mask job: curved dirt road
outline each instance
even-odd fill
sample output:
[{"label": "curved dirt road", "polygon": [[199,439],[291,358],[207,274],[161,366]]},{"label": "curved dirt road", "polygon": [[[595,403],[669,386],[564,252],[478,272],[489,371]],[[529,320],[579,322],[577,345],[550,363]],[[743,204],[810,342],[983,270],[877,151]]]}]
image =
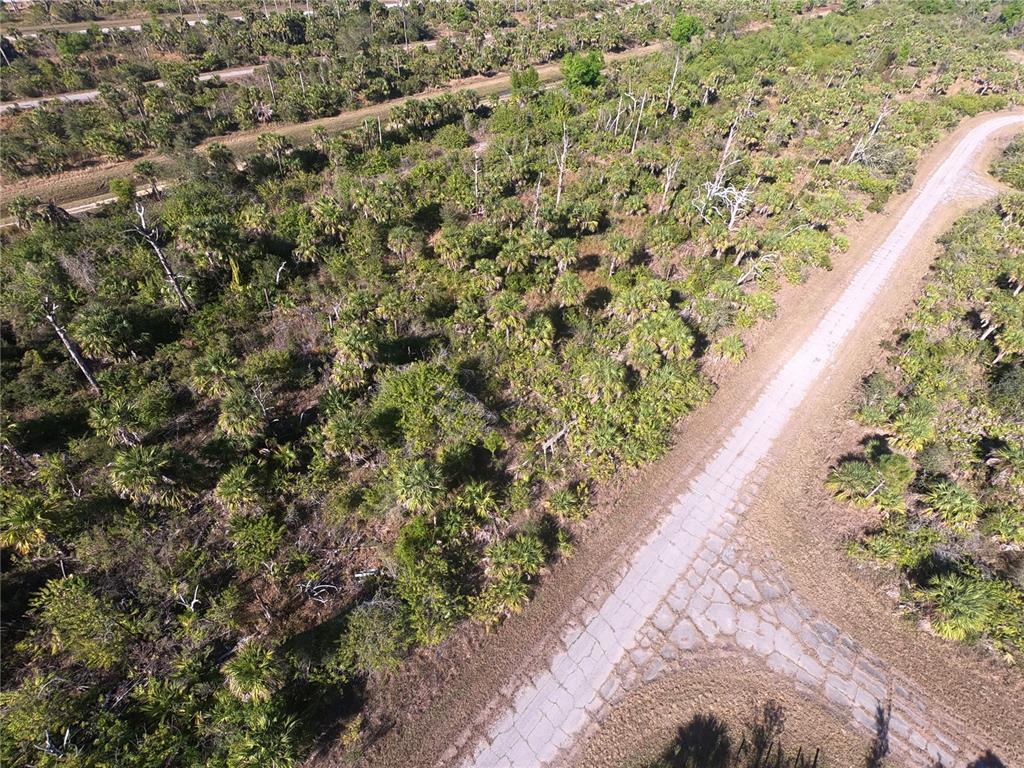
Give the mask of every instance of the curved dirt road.
[{"label": "curved dirt road", "polygon": [[[728,654],[761,670],[758,696],[789,686],[845,733],[886,731],[892,753],[909,765],[964,764],[991,750],[1008,765],[1024,758],[1024,739],[1014,719],[1024,705],[1024,691],[1016,678],[999,685],[983,662],[894,621],[887,608],[847,581],[833,541],[811,541],[757,511],[774,492],[763,480],[786,453],[796,425],[820,415],[821,395],[841,379],[854,386],[892,308],[887,301],[909,302],[930,257],[932,238],[961,211],[993,194],[996,188],[976,171],[994,136],[1024,128],[1024,113],[974,119],[938,148],[942,163],[895,208],[900,215],[894,227],[882,217],[863,229],[863,261],[835,271],[850,280],[832,290],[821,279],[806,293],[813,306],[765,346],[776,362],[757,361],[751,378],[733,376],[687,433],[706,442],[687,445],[647,474],[665,482],[668,488],[626,491],[651,506],[645,513],[658,519],[649,537],[616,552],[613,540],[579,554],[600,557],[581,581],[570,576],[568,588],[583,596],[565,607],[566,584],[550,577],[525,615],[464,664],[459,674],[473,679],[473,664],[503,666],[504,687],[496,673],[483,672],[462,688],[457,678],[420,717],[399,726],[371,763],[384,765],[408,758],[413,743],[419,751],[415,765],[528,766],[562,763],[609,766],[643,748],[638,731],[666,729],[650,709],[636,710],[645,690],[684,677]],[[488,690],[491,701],[473,714],[466,703]],[[717,691],[689,687],[689,695],[717,697]],[[564,606],[561,620],[553,621],[551,602]],[[811,467],[828,460],[811,448]],[[547,643],[548,654],[540,659],[530,653]],[[678,465],[697,456],[699,461],[680,473]],[[970,685],[961,689],[956,676],[962,671]],[[715,682],[729,686],[729,668]],[[841,410],[826,411],[830,426]],[[784,551],[800,539],[801,552]],[[494,661],[507,650],[514,659]],[[631,526],[644,530],[640,515]],[[549,614],[531,621],[532,611]]]}]

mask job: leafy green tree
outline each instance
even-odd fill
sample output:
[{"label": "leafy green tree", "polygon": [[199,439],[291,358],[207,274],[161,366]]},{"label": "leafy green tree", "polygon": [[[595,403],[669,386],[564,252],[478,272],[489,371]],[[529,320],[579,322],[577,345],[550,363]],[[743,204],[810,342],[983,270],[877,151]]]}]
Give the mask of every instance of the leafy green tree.
[{"label": "leafy green tree", "polygon": [[603,66],[603,57],[599,51],[590,51],[585,54],[571,52],[564,57],[561,64],[561,72],[568,88],[573,91],[578,91],[596,87],[601,81],[601,73]]},{"label": "leafy green tree", "polygon": [[523,103],[528,101],[539,93],[541,89],[541,83],[539,75],[536,69],[531,66],[521,70],[513,70],[510,77],[513,96]]},{"label": "leafy green tree", "polygon": [[701,22],[697,17],[681,12],[674,17],[670,31],[670,37],[677,45],[681,46],[689,43],[691,39],[702,34],[704,30]]}]

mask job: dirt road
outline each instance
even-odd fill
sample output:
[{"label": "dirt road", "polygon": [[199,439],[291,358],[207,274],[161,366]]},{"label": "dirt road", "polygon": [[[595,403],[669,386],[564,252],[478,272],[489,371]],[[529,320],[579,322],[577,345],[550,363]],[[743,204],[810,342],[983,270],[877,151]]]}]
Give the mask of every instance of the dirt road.
[{"label": "dirt road", "polygon": [[625,487],[605,509],[607,526],[583,545],[577,557],[550,577],[526,612],[458,660],[458,672],[443,682],[443,691],[418,717],[396,723],[370,765],[618,765],[679,725],[679,711],[738,695],[790,697],[802,718],[821,723],[820,743],[838,745],[837,765],[858,763],[882,713],[891,750],[905,764],[964,764],[990,749],[1008,765],[1024,760],[1024,737],[1018,728],[1024,697],[1020,676],[991,666],[987,659],[930,637],[896,620],[887,606],[855,579],[835,537],[843,529],[806,498],[832,513],[819,485],[829,457],[822,449],[845,422],[845,399],[869,366],[879,340],[908,306],[934,252],[933,239],[960,212],[995,192],[978,173],[996,138],[1024,127],[1024,113],[971,120],[930,154],[911,193],[895,203],[890,214],[872,217],[857,229],[859,241],[841,266],[800,288],[801,306],[784,312],[748,360],[729,376],[709,406],[682,427],[678,449]]},{"label": "dirt road", "polygon": [[[162,23],[168,23],[180,20],[191,26],[208,23],[210,14],[202,13],[186,13],[184,14],[162,14],[144,17],[98,19],[90,21],[47,24],[12,24],[4,27],[3,36],[11,38],[20,37],[34,38],[48,32],[73,33],[84,33],[94,28],[104,35],[120,31],[138,31],[148,22],[154,19]],[[241,10],[226,10],[218,12],[233,21],[242,21],[246,18]],[[304,4],[293,4],[290,9],[283,6],[279,11],[298,10],[308,15],[313,15]]]},{"label": "dirt road", "polygon": [[[225,145],[239,156],[255,150],[259,136],[268,133],[281,134],[299,143],[309,141],[315,129],[322,128],[332,133],[357,127],[367,120],[385,116],[390,110],[413,99],[425,99],[447,93],[474,90],[482,96],[501,95],[511,91],[511,73],[501,73],[491,76],[476,76],[456,81],[442,88],[433,89],[325,118],[294,124],[271,124],[255,129],[212,138],[200,143],[196,148],[201,151],[215,142]],[[112,179],[132,176],[135,164],[143,159],[152,160],[157,167],[157,175],[163,177],[170,175],[173,163],[157,152],[128,161],[109,163],[45,177],[33,177],[4,185],[0,200],[5,205],[14,197],[23,195],[53,202],[64,207],[82,205],[106,192]],[[646,56],[664,49],[666,44],[657,43],[605,55],[606,63]],[[560,64],[555,62],[537,67],[542,82],[551,83],[561,79]]]},{"label": "dirt road", "polygon": [[[52,101],[75,102],[91,101],[99,97],[99,91],[94,89],[18,100],[0,103],[0,114],[17,109],[33,109],[44,103]],[[251,76],[259,67],[255,66],[245,66],[213,71],[199,74],[197,79],[202,82],[218,78],[224,81],[236,80]],[[150,81],[147,85],[163,86],[163,80]]]}]

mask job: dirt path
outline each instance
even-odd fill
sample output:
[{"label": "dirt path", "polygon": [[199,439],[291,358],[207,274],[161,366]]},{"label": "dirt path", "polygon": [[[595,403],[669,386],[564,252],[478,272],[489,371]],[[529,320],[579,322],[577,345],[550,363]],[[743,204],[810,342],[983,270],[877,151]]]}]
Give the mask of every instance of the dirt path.
[{"label": "dirt path", "polygon": [[[541,589],[528,610],[458,660],[459,673],[439,682],[443,691],[418,717],[397,723],[368,762],[375,765],[536,765],[559,760],[584,765],[617,765],[669,726],[649,707],[652,685],[677,704],[716,697],[715,689],[701,690],[690,673],[706,659],[731,654],[754,673],[753,694],[771,696],[784,689],[805,707],[828,712],[820,721],[869,739],[880,707],[892,706],[887,725],[892,750],[908,764],[923,764],[935,757],[962,763],[991,748],[1009,765],[1024,758],[1024,737],[1015,729],[1024,698],[1019,675],[1005,676],[982,658],[909,628],[856,580],[836,542],[843,527],[820,515],[820,479],[828,459],[822,438],[845,423],[844,400],[869,365],[880,337],[909,304],[933,254],[932,240],[960,212],[993,192],[976,174],[995,136],[1020,129],[1024,115],[972,119],[928,155],[912,193],[895,203],[891,214],[869,218],[858,230],[859,243],[832,275],[821,275],[800,289],[801,305],[780,316],[754,354],[729,377],[710,404],[682,427],[678,448],[615,495],[611,519]],[[733,686],[727,670],[717,678],[717,685]],[[848,764],[864,758],[849,752]]]},{"label": "dirt path", "polygon": [[[102,163],[53,175],[32,177],[3,184],[0,188],[0,209],[4,209],[13,197],[24,196],[83,211],[92,210],[113,199],[109,192],[109,184],[112,179],[131,177],[135,164],[144,159],[155,164],[157,176],[165,180],[174,175],[175,162],[157,151],[142,156],[124,161]],[[511,73],[506,72],[489,76],[479,75],[454,81],[444,86],[328,117],[301,123],[265,125],[254,129],[206,139],[195,147],[199,152],[213,143],[224,144],[239,156],[255,151],[258,136],[267,133],[281,134],[299,143],[308,142],[314,129],[321,128],[329,132],[338,132],[359,126],[363,121],[385,116],[390,110],[412,99],[423,99],[459,91],[474,90],[481,96],[505,95],[511,92]],[[604,54],[605,63],[612,63],[650,55],[667,49],[669,43],[660,42]],[[561,80],[560,61],[535,67],[543,84],[552,84]],[[795,16],[794,20],[814,19],[831,13],[832,7],[823,7]],[[742,34],[751,34],[772,26],[772,22],[754,22],[742,30]],[[0,229],[12,226],[12,218],[6,217],[0,220]],[[425,41],[422,45],[431,48],[435,41]],[[146,187],[139,187],[139,193],[144,195]]]},{"label": "dirt path", "polygon": [[[104,35],[119,31],[140,31],[143,25],[154,19],[162,23],[166,23],[181,20],[191,26],[208,23],[211,13],[161,14],[153,16],[139,16],[127,18],[103,18],[89,21],[48,24],[20,24],[16,22],[4,28],[3,35],[10,38],[23,37],[35,38],[47,32],[76,33],[84,33],[95,27]],[[226,10],[218,12],[233,21],[242,21],[246,18],[241,10]],[[290,8],[284,7],[279,10],[298,10],[308,14],[305,4],[292,4]]]},{"label": "dirt path", "polygon": [[[99,97],[99,90],[93,89],[18,100],[0,103],[0,114],[17,109],[33,109],[43,103],[52,101],[75,102],[84,102],[93,100]],[[226,82],[251,76],[262,65],[250,65],[200,73],[196,79],[201,82],[208,81],[217,78]],[[147,85],[163,86],[163,80],[156,80],[147,82]]]},{"label": "dirt path", "polygon": [[[224,144],[238,156],[255,151],[259,136],[270,133],[283,135],[298,143],[310,141],[314,129],[321,128],[329,132],[337,132],[357,127],[367,120],[385,116],[390,110],[413,99],[420,100],[445,94],[473,90],[482,96],[501,95],[511,91],[511,73],[501,73],[489,77],[480,75],[455,81],[446,86],[391,100],[334,116],[301,123],[285,124],[271,124],[254,129],[206,139],[195,147],[201,151],[213,143]],[[107,192],[110,180],[131,176],[135,165],[142,159],[152,160],[157,168],[157,175],[164,178],[173,171],[173,162],[159,153],[151,153],[145,156],[126,161],[102,164],[89,168],[43,177],[34,177],[3,185],[0,203],[5,205],[14,197],[21,195],[53,202],[64,207],[87,204]],[[666,44],[661,42],[605,55],[605,61],[609,63],[646,56],[665,49]],[[561,80],[560,63],[554,62],[536,68],[543,84]]]}]

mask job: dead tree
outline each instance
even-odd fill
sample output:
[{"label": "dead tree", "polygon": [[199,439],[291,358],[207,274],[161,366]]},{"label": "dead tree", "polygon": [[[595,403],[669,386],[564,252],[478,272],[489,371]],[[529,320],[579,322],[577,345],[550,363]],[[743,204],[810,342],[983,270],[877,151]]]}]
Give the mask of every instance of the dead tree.
[{"label": "dead tree", "polygon": [[96,394],[102,394],[102,390],[94,376],[89,362],[82,353],[78,345],[70,335],[65,327],[58,321],[57,314],[59,306],[47,296],[43,300],[43,317],[52,328],[65,348],[69,355],[79,368],[89,384]]},{"label": "dead tree", "polygon": [[664,108],[666,112],[671,104],[671,99],[676,83],[680,62],[680,54],[677,49],[671,80],[666,92],[665,104]]},{"label": "dead tree", "polygon": [[658,213],[662,213],[666,209],[669,194],[672,184],[680,166],[682,160],[676,159],[668,164],[665,169],[665,180]]},{"label": "dead tree", "polygon": [[558,176],[555,206],[556,210],[559,206],[563,190],[564,177],[569,149],[570,149],[570,143],[567,131],[567,124],[563,122],[562,140],[560,153],[556,156],[556,162],[558,170]]},{"label": "dead tree", "polygon": [[726,183],[728,173],[731,168],[742,162],[742,156],[735,147],[737,134],[741,121],[749,115],[753,99],[751,97],[744,108],[737,113],[731,125],[714,178],[703,185],[704,191],[693,203],[706,223],[710,220],[710,212],[714,211],[727,218],[727,231],[732,231],[741,215],[745,212],[751,199],[753,190],[748,186],[741,189],[731,184]]},{"label": "dead tree", "polygon": [[861,161],[874,140],[884,120],[892,111],[888,97],[882,103],[877,117],[869,132],[858,140],[851,152],[847,160],[847,164],[852,164]]},{"label": "dead tree", "polygon": [[637,144],[638,136],[641,125],[644,110],[648,95],[646,91],[645,91],[640,102],[639,112],[630,150],[630,156],[634,153]]},{"label": "dead tree", "polygon": [[177,298],[182,309],[187,312],[193,312],[193,307],[183,291],[177,277],[171,267],[159,243],[161,232],[159,225],[151,228],[147,225],[145,206],[140,202],[135,202],[135,209],[140,223],[131,229],[146,241],[154,253],[164,273],[166,278]]}]

